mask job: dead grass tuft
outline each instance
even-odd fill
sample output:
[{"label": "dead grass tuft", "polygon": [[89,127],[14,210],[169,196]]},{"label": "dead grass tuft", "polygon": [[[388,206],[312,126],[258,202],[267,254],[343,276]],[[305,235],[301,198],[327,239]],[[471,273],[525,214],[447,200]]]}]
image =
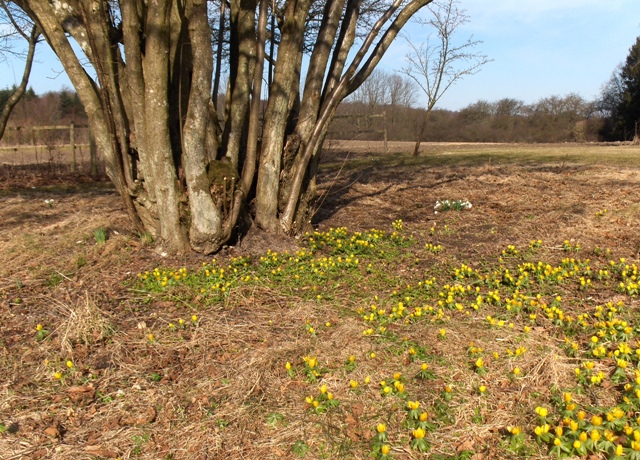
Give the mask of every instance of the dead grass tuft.
[{"label": "dead grass tuft", "polygon": [[76,344],[82,344],[86,346],[92,345],[101,341],[113,333],[113,328],[110,322],[100,309],[95,301],[91,299],[88,292],[85,292],[84,297],[79,299],[74,304],[69,305],[55,299],[48,299],[51,304],[51,308],[61,320],[59,325],[54,332],[59,339],[61,351],[69,356],[73,356],[73,349]]}]

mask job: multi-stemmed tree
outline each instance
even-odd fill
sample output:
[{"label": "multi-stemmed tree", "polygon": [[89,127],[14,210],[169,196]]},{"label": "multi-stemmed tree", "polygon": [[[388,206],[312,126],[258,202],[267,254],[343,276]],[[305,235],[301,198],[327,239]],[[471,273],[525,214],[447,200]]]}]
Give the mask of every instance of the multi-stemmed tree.
[{"label": "multi-stemmed tree", "polygon": [[[191,249],[211,254],[232,237],[235,228],[249,215],[260,228],[270,232],[296,233],[308,225],[319,151],[339,102],[358,88],[374,69],[407,20],[432,0],[223,0],[223,4],[198,0],[0,0],[17,6],[32,20],[61,61],[86,110],[93,135],[106,160],[107,173],[117,189],[135,226],[157,238],[166,250],[179,252]],[[219,120],[215,84],[221,69],[229,69],[223,120]],[[270,83],[263,95],[263,81]]]}]

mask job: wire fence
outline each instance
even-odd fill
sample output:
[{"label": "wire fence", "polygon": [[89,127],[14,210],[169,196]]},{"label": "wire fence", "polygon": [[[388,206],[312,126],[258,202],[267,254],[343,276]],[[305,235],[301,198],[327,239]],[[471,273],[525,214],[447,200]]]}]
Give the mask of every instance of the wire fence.
[{"label": "wire fence", "polygon": [[0,146],[0,167],[5,170],[22,170],[27,169],[60,173],[79,173],[97,176],[104,173],[104,161],[91,138],[88,125],[76,125],[72,122],[68,125],[33,126],[27,127],[20,126],[8,128]]}]

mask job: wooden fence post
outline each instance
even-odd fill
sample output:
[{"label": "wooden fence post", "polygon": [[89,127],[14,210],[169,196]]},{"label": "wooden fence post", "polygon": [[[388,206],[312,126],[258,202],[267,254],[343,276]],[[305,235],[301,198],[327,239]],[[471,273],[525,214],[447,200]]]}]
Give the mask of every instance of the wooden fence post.
[{"label": "wooden fence post", "polygon": [[97,177],[97,149],[94,137],[90,128],[89,131],[89,141],[90,163],[90,173],[93,177]]},{"label": "wooden fence post", "polygon": [[382,115],[383,117],[383,121],[384,141],[384,150],[385,154],[389,154],[388,147],[388,143],[387,124],[386,111],[383,111]]},{"label": "wooden fence post", "polygon": [[33,127],[32,126],[30,131],[31,133],[31,143],[34,149],[35,154],[36,164],[39,164],[38,157],[38,151],[36,146],[35,133],[35,128]]},{"label": "wooden fence post", "polygon": [[72,157],[71,170],[72,174],[76,172],[76,161],[75,138],[75,126],[73,121],[70,121],[69,129],[70,137],[70,146]]}]

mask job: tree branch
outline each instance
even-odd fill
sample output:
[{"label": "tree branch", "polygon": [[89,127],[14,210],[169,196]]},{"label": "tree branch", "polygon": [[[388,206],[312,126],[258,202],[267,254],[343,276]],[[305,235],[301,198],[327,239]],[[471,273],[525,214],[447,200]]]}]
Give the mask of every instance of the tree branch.
[{"label": "tree branch", "polygon": [[[11,95],[7,101],[0,114],[0,140],[3,137],[9,117],[12,111],[26,91],[30,74],[32,67],[37,41],[40,34],[39,29],[34,25],[29,36],[27,38],[29,45],[23,76],[20,84]],[[11,16],[8,10],[7,13]]]}]

